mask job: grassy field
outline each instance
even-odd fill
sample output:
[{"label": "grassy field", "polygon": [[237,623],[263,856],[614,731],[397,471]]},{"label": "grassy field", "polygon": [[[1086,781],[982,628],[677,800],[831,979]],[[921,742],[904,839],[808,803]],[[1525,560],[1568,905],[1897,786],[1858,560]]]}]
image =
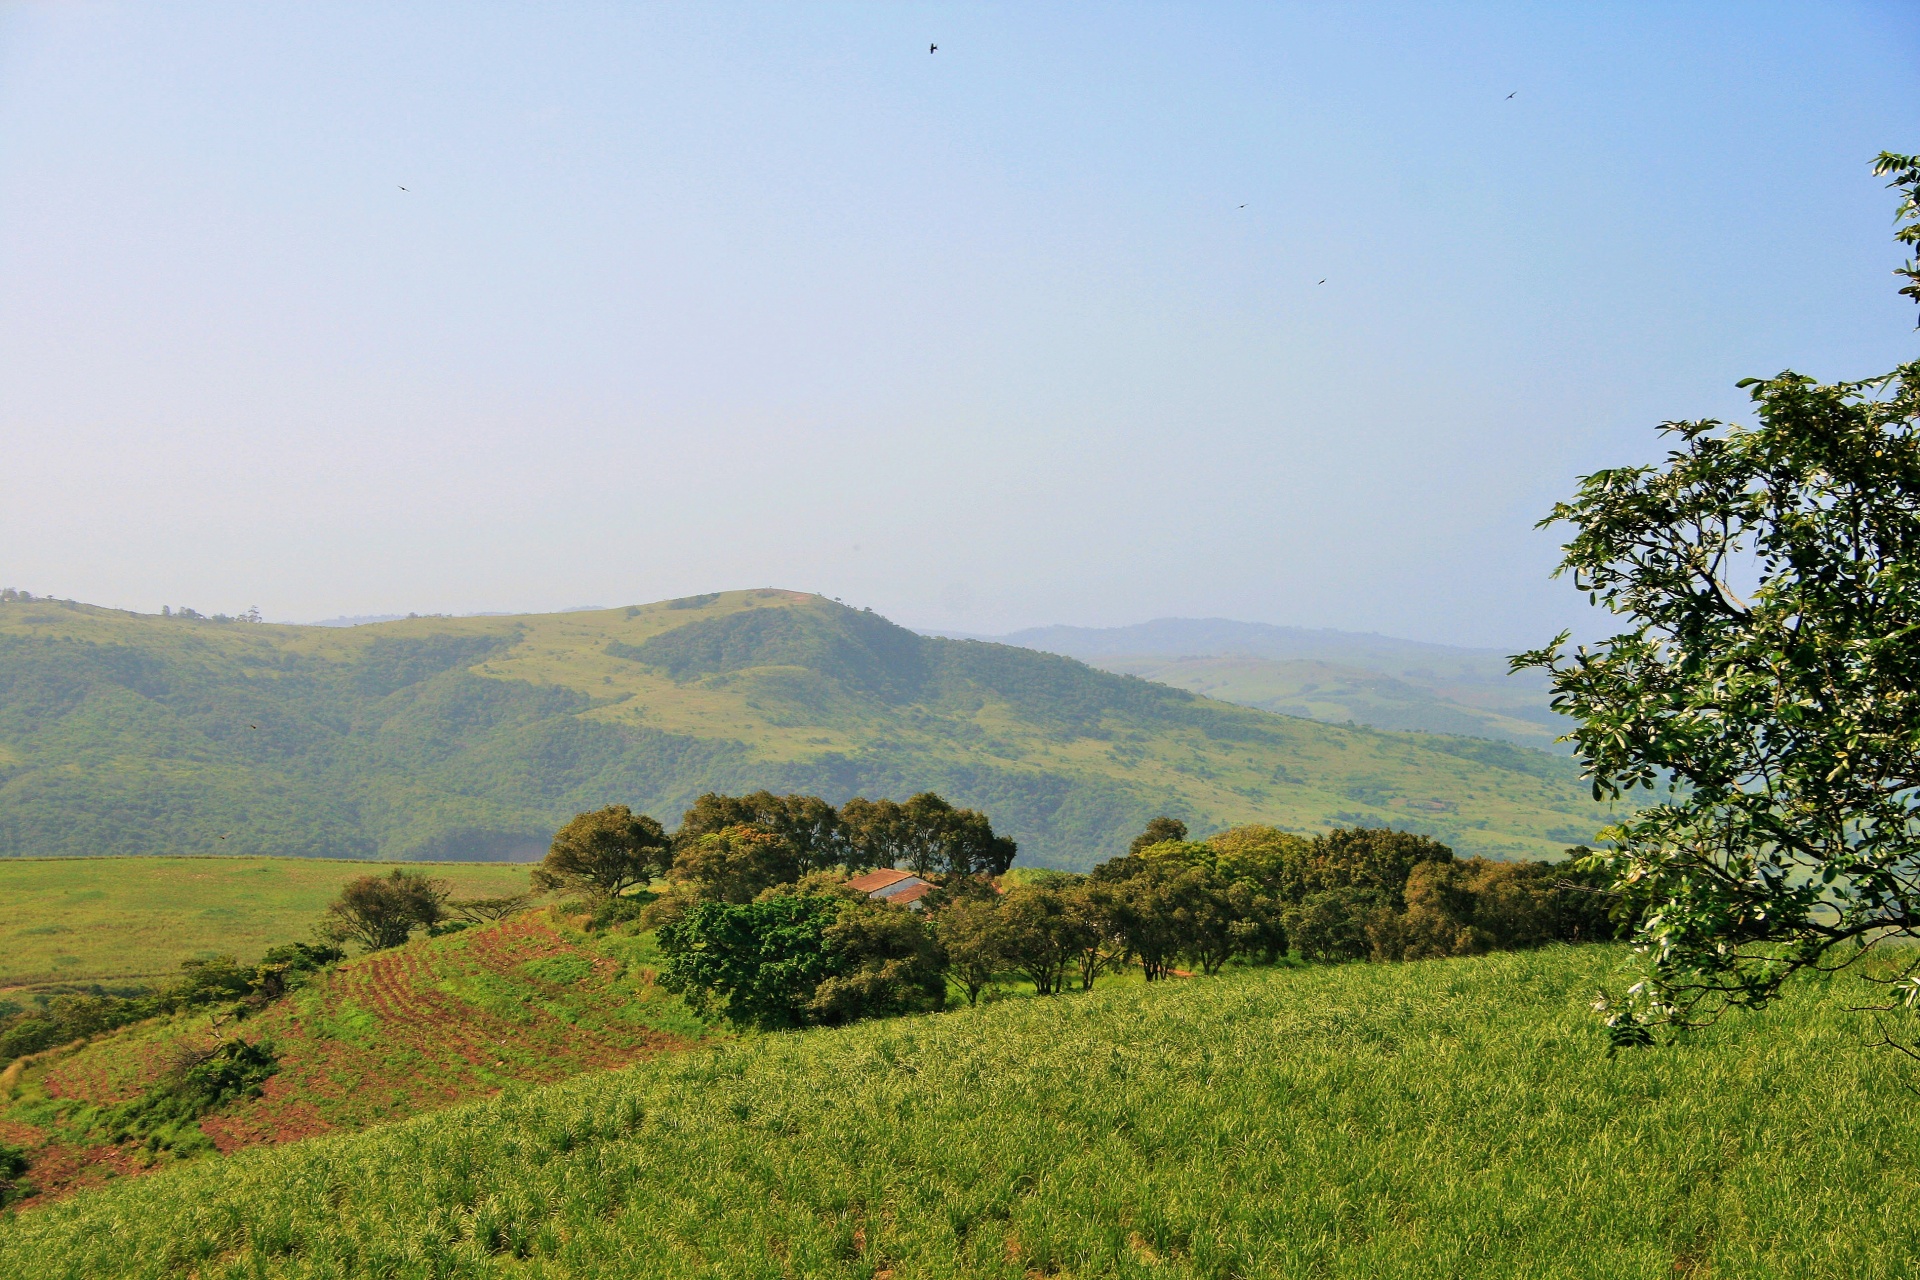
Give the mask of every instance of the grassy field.
[{"label": "grassy field", "polygon": [[[488,1095],[511,1083],[548,1082],[686,1047],[709,1033],[679,998],[654,986],[652,936],[585,935],[543,910],[505,921],[353,959],[237,1026],[239,1035],[274,1046],[280,1065],[260,1096],[230,1104],[202,1122],[202,1129],[221,1152],[386,1123]],[[212,1047],[212,1035],[204,1013],[145,1023],[100,1037],[76,1050],[39,1054],[10,1077],[0,1077],[0,1138],[29,1150],[38,1194],[50,1198],[143,1168],[128,1150],[105,1142],[96,1131],[99,1108],[138,1095],[182,1049]]]},{"label": "grassy field", "polygon": [[1023,863],[1084,868],[1119,853],[1153,815],[1173,814],[1201,833],[1255,820],[1307,832],[1339,825],[1395,826],[1437,836],[1464,854],[1547,859],[1589,839],[1607,819],[1565,758],[1481,739],[1348,728],[1236,706],[1023,648],[924,637],[821,597],[764,589],[573,614],[416,619],[344,629],[159,618],[62,602],[0,602],[0,856],[217,854],[499,860],[540,855],[557,826],[580,810],[623,802],[671,824],[702,791],[805,790],[838,803],[855,794],[901,799],[928,788],[977,809],[1020,842]]},{"label": "grassy field", "polygon": [[[270,945],[309,938],[311,927],[345,880],[387,868],[362,861],[256,858],[0,859],[0,989],[35,984],[138,980],[176,974],[182,960],[230,953],[249,963]],[[450,881],[457,897],[493,896],[526,890],[527,867],[513,864],[435,864],[417,868]]]},{"label": "grassy field", "polygon": [[87,1193],[0,1224],[0,1274],[57,1278],[787,1276],[1526,1277],[1888,1279],[1912,1275],[1920,1255],[1920,1143],[1903,1062],[1865,1045],[1869,1030],[1844,1008],[1856,992],[1807,981],[1768,1015],[1734,1019],[1681,1045],[1608,1057],[1585,1005],[1620,953],[1594,947],[1398,965],[1248,972],[801,1034],[755,1037],[543,1088],[510,1088],[492,1100],[360,1134],[242,1152]]}]

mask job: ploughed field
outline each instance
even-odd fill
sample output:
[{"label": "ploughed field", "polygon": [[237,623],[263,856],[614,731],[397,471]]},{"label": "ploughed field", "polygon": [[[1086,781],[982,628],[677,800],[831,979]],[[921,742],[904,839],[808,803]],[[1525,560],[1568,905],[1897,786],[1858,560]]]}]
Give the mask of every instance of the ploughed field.
[{"label": "ploughed field", "polygon": [[820,1031],[746,1037],[544,1087],[511,1085],[493,1098],[393,1125],[191,1163],[31,1210],[0,1226],[0,1274],[54,1277],[832,1276],[1741,1277],[1911,1276],[1920,1244],[1920,1128],[1913,1119],[1912,1064],[1869,1045],[1851,979],[1802,981],[1768,1014],[1731,1018],[1682,1044],[1609,1056],[1586,1005],[1623,957],[1618,948],[1590,947],[1403,964],[1244,971]]},{"label": "ploughed field", "polygon": [[34,1055],[0,1077],[0,1141],[25,1148],[31,1160],[29,1209],[80,1188],[178,1163],[164,1152],[155,1160],[127,1144],[109,1143],[101,1126],[101,1110],[136,1097],[187,1050],[212,1046],[216,1033],[270,1043],[280,1063],[257,1097],[238,1099],[199,1121],[199,1128],[220,1152],[360,1128],[487,1096],[514,1082],[550,1082],[587,1070],[625,1065],[663,1050],[684,1048],[706,1033],[681,1000],[653,985],[651,938],[583,935],[546,912],[529,912],[502,922],[349,960],[237,1025],[215,1028],[205,1012],[161,1019],[101,1035],[88,1045]]},{"label": "ploughed field", "polygon": [[[249,964],[270,946],[305,936],[348,879],[388,870],[386,865],[360,861],[255,857],[0,859],[0,990],[25,985],[103,983],[177,976],[181,961],[230,954]],[[457,899],[502,896],[527,890],[527,867],[509,863],[437,863],[417,868],[449,882]]]}]

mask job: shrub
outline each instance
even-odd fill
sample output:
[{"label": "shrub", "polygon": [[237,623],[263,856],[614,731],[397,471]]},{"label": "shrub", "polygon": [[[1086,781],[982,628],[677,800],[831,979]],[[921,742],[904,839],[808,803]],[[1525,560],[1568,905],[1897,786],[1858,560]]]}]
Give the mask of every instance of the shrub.
[{"label": "shrub", "polygon": [[430,928],[442,920],[450,890],[445,882],[396,867],[386,876],[370,875],[356,878],[342,887],[339,898],[328,908],[321,930],[335,942],[355,941],[371,952],[404,944],[416,928]]},{"label": "shrub", "polygon": [[265,1081],[278,1071],[278,1058],[269,1044],[232,1040],[205,1052],[193,1053],[177,1061],[171,1069],[139,1096],[108,1111],[100,1123],[106,1138],[117,1143],[137,1143],[151,1156],[165,1152],[183,1157],[211,1147],[197,1123],[199,1118],[239,1098],[258,1096]]},{"label": "shrub", "polygon": [[23,1176],[30,1165],[25,1152],[19,1148],[4,1142],[0,1142],[0,1209],[14,1201],[32,1193],[32,1188],[23,1182]]}]

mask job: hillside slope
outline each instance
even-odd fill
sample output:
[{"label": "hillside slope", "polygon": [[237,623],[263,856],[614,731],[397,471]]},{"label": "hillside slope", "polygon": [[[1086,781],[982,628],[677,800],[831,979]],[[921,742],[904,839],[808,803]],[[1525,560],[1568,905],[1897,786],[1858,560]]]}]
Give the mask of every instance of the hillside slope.
[{"label": "hillside slope", "polygon": [[1478,739],[1356,731],[1236,707],[1023,648],[928,638],[816,596],[762,589],[599,611],[505,617],[421,618],[346,629],[170,619],[49,601],[0,603],[0,855],[216,853],[408,858],[534,857],[570,813],[618,800],[672,821],[700,791],[758,788],[899,797],[928,788],[985,811],[1020,841],[1025,863],[1084,867],[1115,852],[1154,813],[1174,813],[1198,830],[1256,820],[1307,831],[1345,822],[1393,825],[1435,834],[1464,853],[1547,857],[1589,836],[1604,819],[1566,761]]},{"label": "hillside slope", "polygon": [[[305,937],[347,880],[389,868],[355,861],[227,857],[121,858],[0,859],[0,1003],[13,987],[112,982],[177,976],[182,960],[234,955],[243,963],[254,964],[268,947]],[[529,882],[524,864],[469,863],[437,865],[432,874],[447,882],[455,898],[486,898],[526,892]]]},{"label": "hillside slope", "polygon": [[[231,1029],[247,1040],[274,1045],[280,1065],[260,1096],[230,1103],[200,1125],[221,1152],[401,1119],[491,1094],[509,1083],[554,1081],[588,1070],[626,1064],[701,1040],[707,1030],[679,998],[654,986],[650,936],[584,935],[543,912],[354,958]],[[209,1048],[215,1043],[205,1014],[183,1015],[105,1034],[81,1048],[38,1055],[0,1089],[0,1140],[26,1148],[33,1162],[33,1183],[43,1199],[137,1170],[128,1149],[103,1141],[92,1109],[135,1097],[187,1048]]]},{"label": "hillside slope", "polygon": [[1335,723],[1351,722],[1382,729],[1479,736],[1557,752],[1554,740],[1571,726],[1549,706],[1546,680],[1536,672],[1510,673],[1504,651],[1422,643],[1373,634],[1274,626],[1221,619],[1162,619],[1132,626],[1104,628],[1058,626],[1035,628],[989,639],[1077,658],[1103,670],[1131,674],[1238,704]]},{"label": "hillside slope", "polygon": [[873,1276],[1498,1277],[1670,1280],[1672,1276],[1862,1280],[1909,1276],[1920,1249],[1919,1149],[1899,1056],[1867,1048],[1847,991],[1803,983],[1768,1014],[1731,1019],[1685,1045],[1608,1056],[1585,1002],[1618,961],[1613,949],[1584,948],[1412,964],[1248,972],[823,1031],[752,1038],[348,1136],[245,1152],[91,1192],[0,1225],[0,1272],[60,1280],[335,1276]]}]

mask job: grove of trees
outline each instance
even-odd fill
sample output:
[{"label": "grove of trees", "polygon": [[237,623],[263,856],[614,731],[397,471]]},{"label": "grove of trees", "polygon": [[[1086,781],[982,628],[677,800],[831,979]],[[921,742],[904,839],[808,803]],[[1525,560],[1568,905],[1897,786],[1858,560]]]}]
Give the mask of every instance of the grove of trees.
[{"label": "grove of trees", "polygon": [[[925,792],[904,802],[856,798],[837,808],[818,797],[761,792],[746,796],[703,795],[669,837],[655,821],[617,806],[581,815],[560,830],[534,884],[581,893],[580,908],[601,925],[628,919],[658,931],[663,985],[739,1025],[768,1029],[839,1023],[945,1006],[950,983],[970,1004],[1005,981],[1025,981],[1041,996],[1092,988],[1101,974],[1135,967],[1150,981],[1192,973],[1211,975],[1233,962],[1401,960],[1612,938],[1617,901],[1593,874],[1557,864],[1461,860],[1430,838],[1391,830],[1351,829],[1307,837],[1261,826],[1240,827],[1197,842],[1175,818],[1156,818],[1126,852],[1083,875],[1053,871],[1009,872],[1015,842],[995,833],[988,818]],[[847,884],[858,873],[885,866],[911,871],[937,886],[910,909],[868,897]]]}]

